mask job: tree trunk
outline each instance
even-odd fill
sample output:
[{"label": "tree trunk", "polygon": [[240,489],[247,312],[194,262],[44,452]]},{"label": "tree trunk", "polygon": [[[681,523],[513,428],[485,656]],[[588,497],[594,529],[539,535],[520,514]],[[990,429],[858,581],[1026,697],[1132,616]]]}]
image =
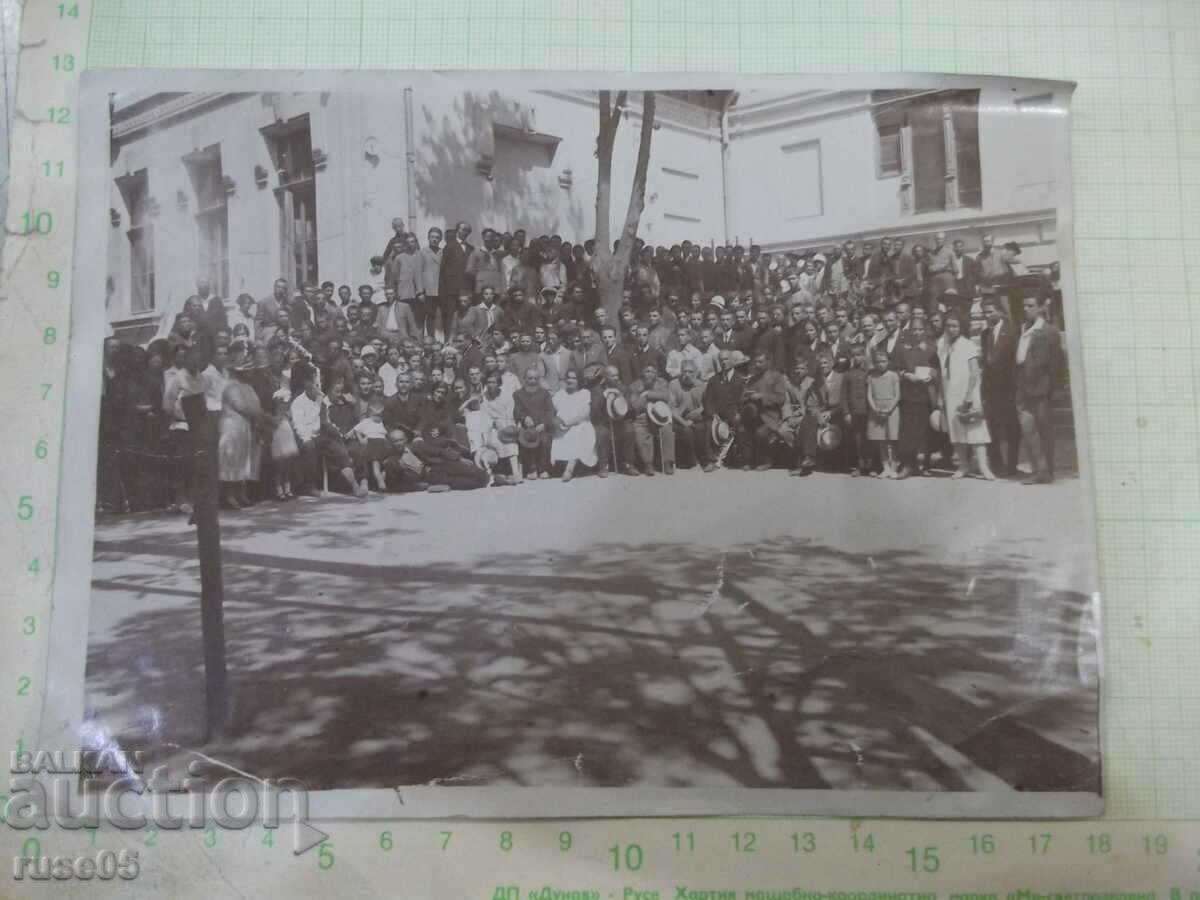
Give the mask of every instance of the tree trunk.
[{"label": "tree trunk", "polygon": [[628,271],[641,215],[644,209],[650,150],[655,116],[655,92],[645,92],[643,96],[642,119],[637,162],[624,224],[615,252],[612,247],[610,226],[612,158],[617,130],[627,98],[626,90],[618,93],[615,105],[611,104],[610,91],[600,91],[600,117],[597,143],[598,173],[596,211],[596,251],[592,264],[597,283],[600,305],[608,313],[608,320],[615,328],[620,329],[619,315],[626,275]]}]

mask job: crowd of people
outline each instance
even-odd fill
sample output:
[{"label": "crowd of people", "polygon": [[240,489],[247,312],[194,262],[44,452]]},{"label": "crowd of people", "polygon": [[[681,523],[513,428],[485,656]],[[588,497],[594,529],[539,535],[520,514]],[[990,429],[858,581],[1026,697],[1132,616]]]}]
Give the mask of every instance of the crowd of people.
[{"label": "crowd of people", "polygon": [[[1023,271],[1016,242],[997,248],[988,234],[973,252],[939,232],[928,247],[893,237],[802,252],[763,253],[758,246],[634,245],[619,307],[602,302],[592,243],[484,229],[476,247],[469,223],[430,229],[423,242],[398,218],[383,253],[371,258],[367,283],[291,285],[281,277],[267,296],[222,298],[204,276],[164,335],[143,348],[110,336],[105,344],[97,503],[106,511],[169,507],[190,513],[199,401],[215,425],[221,502],[226,509],[328,489],[349,493],[467,490],[553,477],[673,475],[679,466],[699,470],[784,468],[797,477],[821,470],[893,480],[942,473],[991,479],[1024,475],[1025,484],[1049,484],[1055,473],[1053,398],[1065,377],[1057,264],[1034,276]],[[1017,473],[1022,444],[1031,471]]]}]

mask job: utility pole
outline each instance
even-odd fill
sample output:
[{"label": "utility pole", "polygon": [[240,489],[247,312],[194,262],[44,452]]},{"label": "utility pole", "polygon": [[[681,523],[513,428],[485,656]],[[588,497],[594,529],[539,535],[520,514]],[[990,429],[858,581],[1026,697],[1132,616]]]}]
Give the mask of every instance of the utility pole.
[{"label": "utility pole", "polygon": [[219,471],[218,466],[218,415],[207,410],[203,393],[183,397],[181,401],[192,441],[194,468],[192,478],[192,492],[201,578],[201,615],[206,704],[204,742],[224,732],[228,717],[227,673],[223,618],[223,587],[218,506]]}]

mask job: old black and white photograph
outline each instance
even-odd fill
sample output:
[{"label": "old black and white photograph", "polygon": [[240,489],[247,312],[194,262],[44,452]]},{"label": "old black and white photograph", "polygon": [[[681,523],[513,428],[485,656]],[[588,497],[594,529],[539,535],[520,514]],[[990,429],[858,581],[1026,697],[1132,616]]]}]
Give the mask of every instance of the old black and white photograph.
[{"label": "old black and white photograph", "polygon": [[[195,753],[257,778],[298,778],[309,790],[439,788],[439,796],[478,789],[632,788],[604,801],[621,814],[706,811],[687,798],[719,790],[724,811],[1072,816],[1101,810],[1098,581],[1070,244],[1069,83],[962,77],[782,78],[389,73],[388,77],[122,74],[92,96],[99,128],[82,136],[88,195],[80,203],[69,433],[82,464],[62,474],[78,515],[61,548],[78,637],[76,728],[82,747],[129,749],[182,770]],[[549,801],[528,814],[588,813]]]}]

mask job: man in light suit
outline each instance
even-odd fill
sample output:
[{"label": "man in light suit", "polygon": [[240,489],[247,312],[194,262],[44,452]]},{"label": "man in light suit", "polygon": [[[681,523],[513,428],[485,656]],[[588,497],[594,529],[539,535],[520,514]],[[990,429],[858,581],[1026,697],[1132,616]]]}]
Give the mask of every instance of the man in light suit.
[{"label": "man in light suit", "polygon": [[422,338],[422,333],[415,318],[410,304],[398,300],[395,287],[387,286],[384,292],[385,301],[379,305],[376,321],[376,328],[378,336],[386,341],[401,342],[412,339],[419,342]]},{"label": "man in light suit", "polygon": [[[459,330],[464,333],[473,341],[481,341],[484,335],[492,331],[501,312],[500,308],[495,304],[495,293],[490,287],[484,289],[481,293],[479,303],[469,307],[459,320]],[[464,289],[459,295],[460,299],[464,297],[469,298],[471,294]]]},{"label": "man in light suit", "polygon": [[560,334],[556,328],[549,328],[546,333],[546,344],[540,354],[546,373],[543,378],[542,384],[552,395],[557,392],[563,381],[565,376],[571,365],[571,350],[561,345]]},{"label": "man in light suit", "polygon": [[1028,454],[1034,467],[1033,473],[1024,480],[1023,484],[1050,484],[1054,479],[1055,447],[1053,393],[1063,370],[1064,363],[1060,335],[1057,329],[1046,321],[1045,309],[1036,297],[1026,297],[1023,301],[1024,324],[1017,342],[1015,359],[1016,389],[1016,405],[1022,432]]}]

